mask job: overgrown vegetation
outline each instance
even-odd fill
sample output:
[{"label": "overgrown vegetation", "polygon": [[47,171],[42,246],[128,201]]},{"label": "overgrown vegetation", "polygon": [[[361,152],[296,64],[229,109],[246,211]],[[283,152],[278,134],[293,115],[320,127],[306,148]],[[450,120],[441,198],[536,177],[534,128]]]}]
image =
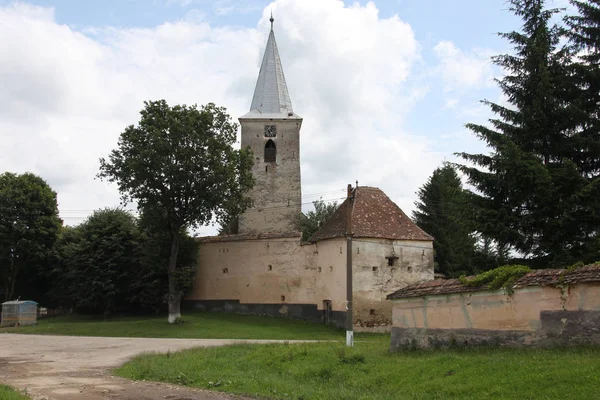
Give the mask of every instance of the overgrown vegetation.
[{"label": "overgrown vegetation", "polygon": [[493,290],[502,288],[506,291],[510,293],[512,292],[512,287],[517,280],[532,270],[528,267],[523,265],[506,265],[487,271],[469,279],[463,275],[459,278],[464,285],[472,287],[487,286],[488,288]]},{"label": "overgrown vegetation", "polygon": [[169,354],[139,356],[114,372],[119,376],[139,380],[152,380],[270,399],[334,400],[345,399],[368,400],[409,399],[562,399],[595,399],[600,389],[600,365],[598,361],[600,348],[547,349],[518,349],[486,348],[445,351],[410,351],[393,354],[388,351],[389,341],[386,336],[371,342],[357,342],[355,348],[347,348],[341,343],[329,343],[286,345],[240,345],[217,348],[201,348]]}]

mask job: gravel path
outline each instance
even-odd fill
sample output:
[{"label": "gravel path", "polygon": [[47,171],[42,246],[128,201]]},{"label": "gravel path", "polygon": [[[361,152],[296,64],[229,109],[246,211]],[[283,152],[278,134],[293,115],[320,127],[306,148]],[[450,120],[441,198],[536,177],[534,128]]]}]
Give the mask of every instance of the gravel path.
[{"label": "gravel path", "polygon": [[240,397],[153,382],[136,382],[111,376],[108,370],[123,364],[133,356],[146,352],[171,352],[193,347],[212,346],[219,346],[242,342],[251,343],[268,343],[277,341],[196,339],[113,338],[6,334],[0,334],[0,382],[18,389],[26,389],[28,394],[35,400],[74,400],[78,399],[105,400],[109,399],[130,400],[220,400],[243,399]]}]

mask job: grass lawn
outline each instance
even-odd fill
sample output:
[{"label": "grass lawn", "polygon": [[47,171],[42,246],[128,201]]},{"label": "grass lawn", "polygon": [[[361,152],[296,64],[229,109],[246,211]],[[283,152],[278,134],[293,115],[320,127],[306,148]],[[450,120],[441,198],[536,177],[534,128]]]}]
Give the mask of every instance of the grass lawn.
[{"label": "grass lawn", "polygon": [[252,395],[260,398],[305,400],[314,399],[553,399],[600,399],[600,348],[517,349],[485,348],[459,350],[409,351],[392,354],[388,352],[389,339],[381,336],[376,340],[357,343],[354,349],[345,348],[342,343],[330,343],[287,345],[239,345],[217,348],[194,349],[172,354],[139,356],[115,371],[116,375],[133,379],[161,381],[227,392]]},{"label": "grass lawn", "polygon": [[[116,317],[105,320],[103,318],[79,316],[65,316],[40,320],[37,326],[14,328],[0,328],[0,333],[42,334],[90,336],[127,337],[182,338],[256,339],[309,340],[344,340],[344,331],[325,325],[279,318],[241,315],[228,313],[211,313],[189,312],[182,315],[185,323],[176,325],[168,324],[166,315],[154,316]],[[383,335],[365,334],[357,334],[357,340],[376,340]]]},{"label": "grass lawn", "polygon": [[3,400],[29,400],[30,398],[26,396],[19,393],[13,389],[9,387],[4,385],[0,385],[0,399]]}]

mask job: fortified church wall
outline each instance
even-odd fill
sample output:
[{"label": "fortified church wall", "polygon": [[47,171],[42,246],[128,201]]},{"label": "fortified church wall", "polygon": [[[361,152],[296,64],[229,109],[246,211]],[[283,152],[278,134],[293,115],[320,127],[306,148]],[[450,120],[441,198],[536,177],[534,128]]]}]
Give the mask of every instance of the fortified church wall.
[{"label": "fortified church wall", "polygon": [[346,317],[347,223],[351,224],[354,244],[352,248],[353,314],[355,329],[372,330],[389,330],[391,326],[391,303],[385,300],[386,294],[412,283],[433,279],[433,253],[432,238],[420,229],[379,189],[366,187],[349,188],[348,197],[331,218],[307,243],[302,243],[300,232],[295,232],[293,220],[301,211],[300,140],[301,118],[293,112],[272,27],[270,32],[250,111],[240,118],[242,147],[251,147],[256,160],[252,170],[256,183],[250,194],[254,205],[239,217],[239,234],[200,238],[198,262],[193,289],[184,300],[184,305],[208,311],[224,311],[289,317],[343,325]]}]

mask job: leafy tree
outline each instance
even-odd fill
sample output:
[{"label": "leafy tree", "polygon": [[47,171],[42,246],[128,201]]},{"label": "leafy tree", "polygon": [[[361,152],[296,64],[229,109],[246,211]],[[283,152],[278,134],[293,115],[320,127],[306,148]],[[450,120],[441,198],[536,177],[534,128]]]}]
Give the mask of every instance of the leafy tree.
[{"label": "leafy tree", "polygon": [[456,277],[462,274],[471,274],[476,266],[472,264],[475,250],[475,240],[471,233],[465,194],[460,178],[453,167],[449,163],[436,169],[426,183],[421,187],[417,193],[419,200],[415,203],[416,209],[413,213],[413,220],[419,227],[434,237],[434,258],[435,270],[451,277]]},{"label": "leafy tree", "polygon": [[249,149],[235,150],[232,146],[236,139],[237,126],[223,108],[210,103],[202,107],[179,105],[170,107],[165,100],[146,102],[138,126],[128,126],[119,138],[118,148],[110,153],[108,159],[101,159],[99,176],[117,184],[124,202],[136,201],[141,212],[152,216],[156,226],[165,227],[170,239],[167,269],[169,277],[169,322],[173,323],[180,315],[182,292],[177,286],[177,261],[182,230],[207,224],[214,218],[219,222],[227,215],[238,215],[250,205],[250,199],[246,193],[254,185],[251,170],[253,160]]},{"label": "leafy tree", "polygon": [[[130,302],[137,305],[143,309],[157,311],[161,309],[168,293],[168,273],[165,267],[169,261],[170,237],[167,230],[156,227],[152,218],[146,215],[141,215],[138,221],[141,237],[140,268],[134,272],[130,290],[131,297]],[[180,233],[179,248],[175,278],[177,289],[184,293],[190,289],[193,283],[193,276],[196,268],[198,245],[196,240],[188,235],[184,230]]]},{"label": "leafy tree", "polygon": [[29,273],[36,274],[40,272],[34,267],[43,265],[50,255],[62,223],[58,216],[57,195],[42,178],[30,173],[19,175],[6,172],[0,176],[0,277],[2,281],[5,301],[14,298],[17,281],[21,275]]},{"label": "leafy tree", "polygon": [[318,231],[323,224],[331,217],[338,207],[338,203],[336,202],[327,203],[321,199],[313,201],[314,210],[308,211],[306,214],[302,213],[299,214],[295,222],[296,227],[302,234],[302,240],[308,241],[313,234]]},{"label": "leafy tree", "polygon": [[65,230],[58,244],[59,262],[54,274],[56,284],[62,291],[54,294],[60,296],[66,293],[69,305],[81,311],[92,312],[102,312],[107,315],[117,310],[126,310],[129,303],[130,284],[132,283],[135,272],[139,270],[140,236],[135,217],[125,210],[119,209],[104,209],[96,211],[81,225]]},{"label": "leafy tree", "polygon": [[591,224],[582,224],[590,210],[595,214],[600,214],[598,185],[587,180],[572,155],[581,150],[573,137],[576,112],[571,104],[574,96],[569,73],[570,51],[559,45],[562,29],[556,25],[551,25],[550,20],[559,10],[545,10],[543,0],[510,0],[510,10],[523,20],[522,31],[500,34],[514,45],[515,54],[496,55],[492,60],[505,70],[506,76],[496,81],[509,102],[506,106],[483,100],[497,117],[490,120],[490,126],[467,123],[467,128],[471,130],[491,148],[491,154],[458,154],[472,164],[459,166],[475,189],[470,198],[479,234],[494,239],[500,249],[514,249],[525,255],[544,261],[551,266],[569,263],[584,256],[596,240],[595,233],[598,225],[591,229]]}]

